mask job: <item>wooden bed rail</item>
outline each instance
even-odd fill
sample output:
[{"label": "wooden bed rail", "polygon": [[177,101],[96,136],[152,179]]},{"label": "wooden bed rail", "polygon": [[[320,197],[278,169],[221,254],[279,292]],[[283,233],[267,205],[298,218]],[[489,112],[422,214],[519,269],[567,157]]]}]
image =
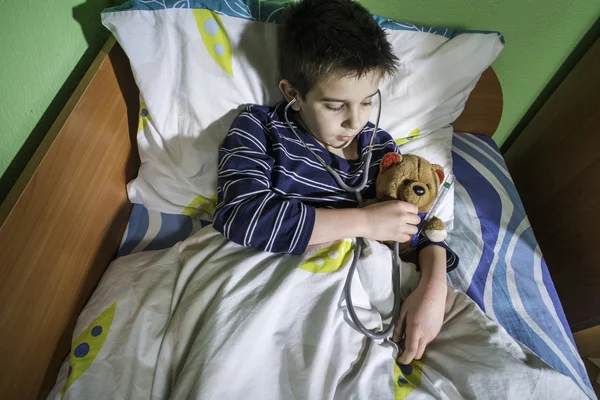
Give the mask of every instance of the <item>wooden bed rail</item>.
[{"label": "wooden bed rail", "polygon": [[78,314],[86,302],[117,249],[126,226],[131,207],[126,194],[126,182],[134,177],[139,165],[135,135],[137,128],[138,94],[126,56],[112,37],[104,47],[79,85],[0,209],[0,396],[4,399],[33,399],[45,396],[53,385],[60,365],[69,351],[72,331]]}]

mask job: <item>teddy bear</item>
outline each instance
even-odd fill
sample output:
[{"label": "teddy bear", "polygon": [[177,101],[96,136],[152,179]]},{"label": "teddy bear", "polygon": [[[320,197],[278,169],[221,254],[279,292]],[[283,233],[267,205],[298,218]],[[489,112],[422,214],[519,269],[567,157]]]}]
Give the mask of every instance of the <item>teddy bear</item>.
[{"label": "teddy bear", "polygon": [[[444,181],[444,171],[440,165],[432,164],[423,158],[412,154],[401,155],[391,151],[385,155],[381,161],[379,173],[376,180],[376,196],[378,201],[399,200],[411,203],[417,206],[421,222],[418,226],[420,232],[433,242],[443,242],[447,236],[445,223],[435,216],[428,221],[423,221],[424,217],[434,203],[441,185]],[[409,243],[401,244],[401,250],[407,251],[415,247],[419,239],[418,235],[414,235]]]}]

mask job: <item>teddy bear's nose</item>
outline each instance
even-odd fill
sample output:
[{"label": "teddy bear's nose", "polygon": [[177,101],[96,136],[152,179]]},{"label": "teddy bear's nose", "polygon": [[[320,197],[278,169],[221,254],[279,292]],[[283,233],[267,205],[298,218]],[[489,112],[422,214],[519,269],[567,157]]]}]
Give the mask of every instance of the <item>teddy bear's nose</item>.
[{"label": "teddy bear's nose", "polygon": [[425,189],[421,186],[414,186],[413,189],[416,195],[421,196],[425,194]]}]

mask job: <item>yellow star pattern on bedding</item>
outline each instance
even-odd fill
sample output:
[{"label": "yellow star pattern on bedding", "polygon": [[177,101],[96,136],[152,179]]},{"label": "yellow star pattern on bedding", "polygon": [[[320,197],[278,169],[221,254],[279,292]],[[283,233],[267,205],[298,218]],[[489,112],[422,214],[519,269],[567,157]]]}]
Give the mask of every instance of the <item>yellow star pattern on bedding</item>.
[{"label": "yellow star pattern on bedding", "polygon": [[420,128],[416,128],[410,132],[409,133],[407,137],[398,139],[395,140],[395,143],[399,146],[415,140],[419,137],[420,133]]},{"label": "yellow star pattern on bedding", "polygon": [[65,395],[66,390],[89,368],[102,348],[110,330],[116,309],[116,302],[115,302],[99,315],[79,336],[72,345],[69,362],[68,373],[68,377],[61,392],[61,397]]},{"label": "yellow star pattern on bedding", "polygon": [[422,379],[425,356],[424,356],[419,360],[413,360],[410,364],[406,365],[398,366],[394,360],[394,377],[395,381],[394,388],[394,400],[399,400],[406,399],[415,389],[421,385]]},{"label": "yellow star pattern on bedding", "polygon": [[139,132],[147,126],[150,120],[150,117],[149,112],[145,103],[141,101],[140,106],[139,119],[137,132]]},{"label": "yellow star pattern on bedding", "polygon": [[309,272],[318,273],[326,273],[335,271],[343,267],[351,257],[354,246],[352,241],[348,239],[337,242],[314,253],[303,263],[298,267]]},{"label": "yellow star pattern on bedding", "polygon": [[199,195],[191,201],[187,207],[186,206],[182,212],[186,216],[194,217],[200,214],[206,213],[207,214],[213,214],[215,211],[217,203],[217,196],[216,194],[211,197],[207,197]]},{"label": "yellow star pattern on bedding", "polygon": [[193,9],[193,11],[197,26],[203,42],[208,52],[215,62],[229,75],[233,78],[232,63],[232,50],[229,38],[220,17],[216,14],[209,10],[199,9]]}]

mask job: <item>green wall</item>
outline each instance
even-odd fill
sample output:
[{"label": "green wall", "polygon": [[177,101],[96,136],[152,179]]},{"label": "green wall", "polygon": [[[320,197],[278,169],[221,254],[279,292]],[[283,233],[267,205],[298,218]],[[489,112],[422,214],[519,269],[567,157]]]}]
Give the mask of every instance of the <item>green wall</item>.
[{"label": "green wall", "polygon": [[[50,1],[28,0],[4,0],[0,17],[0,120],[2,124],[0,131],[0,202],[20,173],[104,42],[109,34],[100,24],[99,13],[103,8],[123,2],[118,0],[54,0]],[[600,15],[600,0],[361,0],[372,12],[398,20],[417,24],[468,29],[497,30],[505,35],[507,46],[494,65],[503,86],[505,104],[503,117],[495,139],[499,144],[503,143],[532,103],[582,37]]]},{"label": "green wall", "polygon": [[502,120],[494,138],[500,146],[506,140],[519,121],[580,40],[600,15],[600,0],[429,0],[425,1],[413,0],[360,0],[373,12],[400,21],[429,26],[440,26],[464,29],[500,31],[506,39],[506,47],[493,65],[502,85],[504,98],[504,106]]},{"label": "green wall", "polygon": [[120,2],[108,0],[62,0],[41,1],[37,0],[2,0],[2,10],[0,15],[0,122],[0,198],[1,202],[37,147],[107,38],[109,33],[100,23],[100,10]]}]

